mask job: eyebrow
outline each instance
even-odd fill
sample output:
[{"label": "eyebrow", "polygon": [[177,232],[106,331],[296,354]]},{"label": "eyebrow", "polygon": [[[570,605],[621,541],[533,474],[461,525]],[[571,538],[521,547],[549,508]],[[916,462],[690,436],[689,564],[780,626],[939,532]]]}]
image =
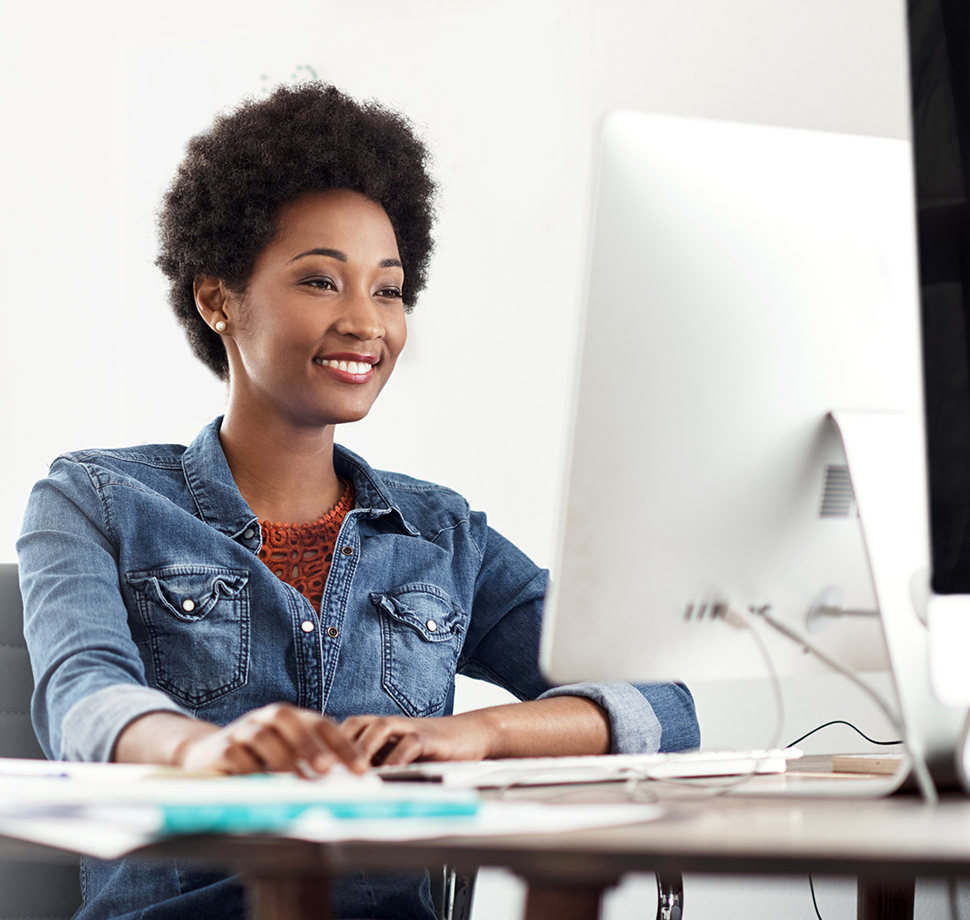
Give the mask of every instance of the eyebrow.
[{"label": "eyebrow", "polygon": [[347,262],[348,258],[346,254],[337,250],[325,248],[314,248],[298,255],[290,260],[291,263],[307,256],[316,255],[331,257],[343,262]]},{"label": "eyebrow", "polygon": [[[341,251],[327,248],[315,248],[299,254],[289,261],[291,263],[308,256],[315,255],[330,257],[343,262],[348,262],[348,256]],[[383,268],[396,267],[403,267],[402,262],[398,259],[388,258],[380,261],[379,267]]]}]

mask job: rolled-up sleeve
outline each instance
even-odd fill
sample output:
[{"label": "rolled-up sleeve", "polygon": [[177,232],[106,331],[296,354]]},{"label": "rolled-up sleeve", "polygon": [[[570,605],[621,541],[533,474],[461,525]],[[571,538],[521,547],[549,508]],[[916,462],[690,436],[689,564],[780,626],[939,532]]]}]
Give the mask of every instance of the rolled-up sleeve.
[{"label": "rolled-up sleeve", "polygon": [[156,689],[125,684],[106,687],[80,699],[66,713],[61,721],[60,760],[110,762],[117,737],[126,725],[148,712],[169,711],[185,714],[166,694]]},{"label": "rolled-up sleeve", "polygon": [[600,705],[609,717],[611,732],[611,753],[647,753],[689,750],[699,747],[700,735],[693,700],[687,688],[678,684],[652,684],[638,685],[622,682],[584,682],[558,686],[544,693],[540,698],[568,695],[585,697]]},{"label": "rolled-up sleeve", "polygon": [[53,464],[50,475],[33,487],[17,546],[24,607],[24,632],[30,654],[35,686],[32,702],[32,719],[39,742],[49,759],[109,760],[119,734],[131,721],[151,711],[182,711],[166,694],[147,685],[144,666],[128,626],[128,615],[120,592],[117,550],[110,534],[97,480],[82,463],[61,459]]},{"label": "rolled-up sleeve", "polygon": [[568,695],[585,697],[603,707],[610,721],[612,753],[646,753],[688,750],[699,747],[700,735],[693,699],[687,688],[677,683],[633,684],[622,682],[586,682],[554,687],[543,676],[538,667],[542,613],[548,584],[547,574],[507,540],[493,530],[482,526],[476,538],[483,551],[473,616],[458,669],[466,675],[496,683],[523,700]]}]

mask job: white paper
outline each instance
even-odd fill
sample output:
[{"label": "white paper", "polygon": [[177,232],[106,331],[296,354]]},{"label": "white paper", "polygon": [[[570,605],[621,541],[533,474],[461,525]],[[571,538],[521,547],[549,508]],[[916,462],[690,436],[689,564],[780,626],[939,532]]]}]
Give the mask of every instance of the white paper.
[{"label": "white paper", "polygon": [[658,805],[641,803],[589,805],[496,801],[481,801],[475,815],[402,818],[338,818],[315,803],[398,802],[471,805],[480,802],[475,791],[444,789],[436,784],[384,783],[372,775],[362,778],[338,773],[316,782],[285,776],[199,778],[160,774],[159,768],[0,759],[0,834],[101,858],[114,858],[128,854],[164,837],[156,831],[161,825],[162,806],[298,803],[310,806],[301,816],[270,835],[321,843],[354,840],[397,841],[459,836],[488,836],[527,833],[551,833],[656,820],[663,812]]},{"label": "white paper", "polygon": [[[482,803],[478,814],[470,818],[399,818],[383,820],[357,819],[338,819],[323,810],[307,812],[288,827],[270,836],[314,842],[419,840],[447,837],[481,837],[521,834],[559,833],[567,831],[645,822],[660,818],[664,809],[654,804],[556,805],[526,802],[489,802]],[[100,858],[111,859],[130,854],[162,838],[141,828],[144,808],[138,806],[113,808],[112,821],[103,809],[92,809],[87,816],[67,817],[57,815],[20,817],[0,814],[0,834]]]},{"label": "white paper", "polygon": [[485,801],[474,817],[439,819],[397,819],[393,821],[342,821],[320,812],[308,813],[296,821],[285,836],[289,838],[318,842],[332,842],[356,840],[381,841],[395,841],[429,839],[458,836],[497,836],[519,834],[561,833],[567,831],[639,823],[655,820],[664,814],[661,806],[653,804],[574,805],[519,802]]}]

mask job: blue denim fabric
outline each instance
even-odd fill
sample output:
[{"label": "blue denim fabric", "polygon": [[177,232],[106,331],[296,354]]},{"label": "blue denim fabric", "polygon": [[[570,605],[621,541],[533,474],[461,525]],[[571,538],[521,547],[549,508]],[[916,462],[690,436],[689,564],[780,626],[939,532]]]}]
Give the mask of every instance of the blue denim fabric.
[{"label": "blue denim fabric", "polygon": [[[242,920],[245,916],[245,898],[243,888],[236,879],[201,871],[191,865],[172,861],[162,865],[129,860],[107,861],[85,858],[81,862],[81,884],[83,907],[73,920],[102,917],[118,920]],[[334,917],[385,920],[434,920],[428,873],[385,874],[353,872],[336,880],[332,889]]]},{"label": "blue denim fabric", "polygon": [[[537,670],[541,614],[548,576],[449,489],[396,474],[376,472],[348,449],[334,448],[337,472],[355,483],[356,505],[343,522],[319,611],[257,559],[261,536],[258,522],[237,489],[219,442],[217,418],[189,447],[162,445],[73,453],[58,458],[31,494],[18,547],[27,639],[36,685],[32,708],[35,730],[50,758],[109,761],[117,735],[130,721],[150,711],[172,710],[222,725],[269,702],[286,701],[342,719],[360,713],[437,717],[451,713],[456,672],[502,685],[521,700],[566,693],[594,698],[610,715],[614,752],[688,749],[700,743],[691,694],[679,685],[580,684],[552,689]],[[183,887],[174,868],[151,870],[126,864],[91,871],[83,917],[117,916],[135,908],[132,872],[140,873],[152,895],[150,917],[177,917]],[[361,916],[351,895],[344,906]]]}]

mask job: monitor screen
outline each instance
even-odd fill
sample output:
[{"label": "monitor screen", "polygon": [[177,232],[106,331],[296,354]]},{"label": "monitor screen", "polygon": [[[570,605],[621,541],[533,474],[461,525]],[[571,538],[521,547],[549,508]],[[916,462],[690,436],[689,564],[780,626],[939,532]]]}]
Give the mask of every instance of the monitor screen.
[{"label": "monitor screen", "polygon": [[911,76],[912,125],[917,199],[920,286],[932,556],[932,596],[928,605],[929,655],[934,689],[940,698],[953,705],[970,703],[970,673],[963,653],[970,642],[970,359],[970,257],[966,189],[970,160],[970,13],[964,0],[912,0],[908,3]]},{"label": "monitor screen", "polygon": [[970,154],[970,13],[965,2],[910,0],[909,11],[913,139],[916,180],[920,277],[931,513],[933,589],[939,594],[970,594],[970,345],[970,252],[966,192]]}]

